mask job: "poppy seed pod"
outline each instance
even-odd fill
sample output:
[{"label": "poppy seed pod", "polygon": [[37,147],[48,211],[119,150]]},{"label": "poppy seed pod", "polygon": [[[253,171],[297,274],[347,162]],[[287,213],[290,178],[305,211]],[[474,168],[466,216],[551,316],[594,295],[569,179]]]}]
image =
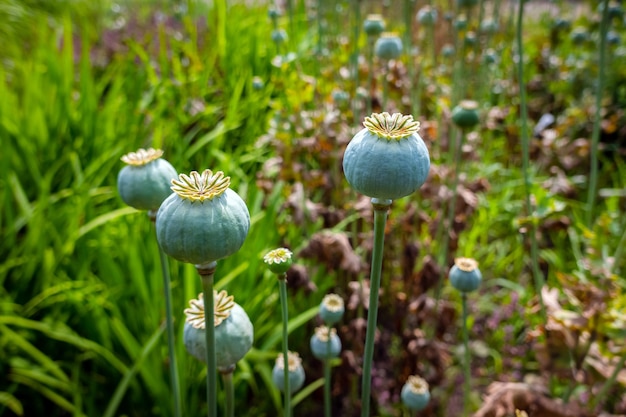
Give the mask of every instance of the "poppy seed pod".
[{"label": "poppy seed pod", "polygon": [[448,58],[453,57],[455,53],[455,49],[452,45],[448,44],[446,44],[442,47],[441,52],[443,56],[443,57]]},{"label": "poppy seed pod", "polygon": [[286,31],[282,29],[276,29],[272,31],[271,36],[272,41],[276,43],[277,44],[281,44],[285,42],[288,38]]},{"label": "poppy seed pod", "polygon": [[292,264],[292,253],[289,249],[283,248],[279,248],[271,251],[266,254],[263,259],[270,271],[276,274],[281,275],[285,274],[289,269]]},{"label": "poppy seed pod", "polygon": [[177,172],[169,162],[161,158],[163,151],[150,148],[146,150],[142,148],[137,151],[126,154],[120,159],[127,164],[118,174],[117,182],[118,190],[123,201],[130,206],[140,210],[157,210],[161,204],[172,192],[170,186],[171,180],[177,178]]},{"label": "poppy seed pod", "polygon": [[464,293],[471,292],[478,288],[482,280],[482,275],[478,267],[477,261],[471,258],[457,258],[452,268],[450,269],[449,276],[450,281],[453,287]]},{"label": "poppy seed pod", "polygon": [[401,391],[401,398],[404,405],[412,411],[419,411],[425,409],[430,400],[430,396],[428,383],[421,377],[413,375],[408,378]]},{"label": "poppy seed pod", "polygon": [[400,38],[397,34],[388,32],[382,34],[376,41],[374,48],[376,56],[381,59],[388,60],[397,59],[401,55],[403,47],[402,42]]},{"label": "poppy seed pod", "polygon": [[381,15],[377,14],[371,14],[366,17],[364,24],[364,31],[368,37],[375,37],[380,35],[384,31],[385,27],[385,23]]},{"label": "poppy seed pod", "polygon": [[455,21],[454,20],[453,26],[457,31],[461,31],[466,29],[468,25],[467,18],[463,15],[459,15]]},{"label": "poppy seed pod", "polygon": [[407,116],[397,113],[391,115],[386,112],[379,114],[375,113],[370,117],[366,117],[364,124],[365,128],[356,134],[347,146],[343,159],[343,170],[348,182],[356,191],[372,198],[387,199],[397,199],[411,194],[421,187],[426,180],[430,169],[430,158],[428,150],[422,138],[418,135],[419,127],[419,122],[413,120],[412,116]]},{"label": "poppy seed pod", "polygon": [[210,263],[227,257],[239,250],[246,238],[250,224],[249,212],[244,202],[239,195],[230,189],[230,177],[225,177],[221,170],[214,174],[208,169],[201,174],[193,170],[189,176],[180,173],[179,180],[172,180],[172,189],[174,193],[163,202],[157,213],[156,225],[157,239],[164,252],[180,261],[198,265]]},{"label": "poppy seed pod", "polygon": [[576,45],[580,45],[588,41],[589,39],[589,35],[585,28],[579,27],[578,27],[574,29],[573,30],[570,35],[571,41]]},{"label": "poppy seed pod", "polygon": [[[253,341],[253,326],[248,316],[243,308],[233,301],[233,297],[222,291],[218,293],[214,290],[214,314],[216,365],[218,369],[228,369],[242,359],[251,348]],[[201,293],[198,298],[190,301],[190,308],[185,309],[186,320],[184,327],[184,345],[189,353],[202,362],[206,362],[206,343],[205,328],[206,324],[203,297]]]},{"label": "poppy seed pod", "polygon": [[315,329],[315,333],[310,340],[310,347],[313,354],[317,359],[325,360],[337,357],[341,351],[342,346],[341,341],[334,328],[330,328],[326,326],[322,326]]},{"label": "poppy seed pod", "polygon": [[498,22],[492,19],[484,19],[480,24],[480,31],[481,33],[491,35],[497,32],[499,28]]},{"label": "poppy seed pod", "polygon": [[452,111],[451,117],[453,122],[458,126],[463,129],[469,129],[475,126],[479,123],[478,104],[476,101],[470,100],[462,100]]},{"label": "poppy seed pod", "polygon": [[[289,372],[289,383],[290,393],[292,394],[302,388],[305,380],[305,374],[300,356],[297,353],[289,351],[288,356],[287,364]],[[285,388],[284,385],[285,380],[284,377],[284,371],[285,367],[283,354],[281,352],[277,358],[272,373],[272,380],[278,389],[283,393]]]},{"label": "poppy seed pod", "polygon": [[417,21],[422,25],[426,26],[430,26],[434,25],[437,21],[438,15],[437,10],[428,5],[426,5],[419,10],[416,17]]},{"label": "poppy seed pod", "polygon": [[335,294],[327,294],[323,299],[320,305],[319,310],[319,314],[321,318],[325,324],[330,325],[337,323],[342,317],[345,311],[344,300],[339,296]]}]

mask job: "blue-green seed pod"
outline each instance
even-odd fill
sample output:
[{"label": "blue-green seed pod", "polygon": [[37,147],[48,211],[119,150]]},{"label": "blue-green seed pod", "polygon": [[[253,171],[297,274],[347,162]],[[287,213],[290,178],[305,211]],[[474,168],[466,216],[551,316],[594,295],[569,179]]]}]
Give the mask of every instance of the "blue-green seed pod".
[{"label": "blue-green seed pod", "polygon": [[231,177],[225,177],[221,170],[214,174],[208,169],[201,174],[193,170],[190,175],[180,174],[179,179],[171,181],[174,192],[162,203],[157,213],[156,225],[157,239],[164,252],[177,260],[198,265],[207,264],[224,258],[233,254],[239,250],[246,238],[250,224],[249,212],[244,202],[239,195],[229,188]]},{"label": "blue-green seed pod", "polygon": [[271,272],[278,275],[284,275],[288,271],[292,264],[292,253],[289,249],[283,248],[278,248],[269,252],[265,255],[263,259],[265,263],[268,267]]},{"label": "blue-green seed pod", "polygon": [[330,359],[338,357],[341,351],[342,346],[341,341],[337,334],[335,329],[326,326],[322,326],[315,329],[315,333],[310,340],[310,347],[314,357],[321,360]]},{"label": "blue-green seed pod", "polygon": [[343,106],[349,103],[350,96],[347,92],[339,89],[336,89],[332,91],[332,96],[333,100],[337,106]]},{"label": "blue-green seed pod", "polygon": [[272,20],[274,21],[275,20],[280,16],[280,11],[276,8],[274,7],[272,7],[268,9],[268,17]]},{"label": "blue-green seed pod", "polygon": [[453,26],[457,31],[461,31],[467,29],[468,24],[467,19],[465,15],[461,14],[462,15],[459,15],[455,21],[454,20]]},{"label": "blue-green seed pod", "polygon": [[263,89],[264,85],[263,79],[262,78],[258,76],[254,76],[252,80],[252,86],[254,90],[259,91]]},{"label": "blue-green seed pod", "polygon": [[276,29],[272,31],[271,36],[272,41],[277,44],[283,44],[288,38],[288,36],[285,30],[281,29]]},{"label": "blue-green seed pod", "polygon": [[583,44],[589,40],[589,35],[586,29],[582,27],[576,27],[578,28],[574,28],[570,35],[571,41],[576,45],[581,45]]},{"label": "blue-green seed pod", "polygon": [[427,5],[419,9],[416,17],[417,21],[422,25],[427,26],[433,26],[437,21],[438,15],[437,10],[428,5]]},{"label": "blue-green seed pod", "polygon": [[451,116],[452,120],[455,124],[463,129],[469,129],[475,126],[479,123],[478,104],[476,101],[470,100],[462,100],[452,111]]},{"label": "blue-green seed pod", "polygon": [[464,293],[475,291],[479,287],[482,280],[482,274],[478,268],[478,264],[476,260],[469,258],[457,258],[452,268],[450,269],[449,276],[450,281],[453,287]]},{"label": "blue-green seed pod", "polygon": [[401,391],[401,399],[404,405],[409,409],[413,411],[419,411],[425,409],[430,400],[430,396],[428,383],[420,377],[415,375],[409,377],[407,381],[404,385]]},{"label": "blue-green seed pod", "polygon": [[377,40],[374,46],[375,53],[378,58],[385,60],[390,60],[399,58],[402,52],[403,48],[402,41],[398,35],[394,33],[386,32],[381,35]]},{"label": "blue-green seed pod", "polygon": [[342,318],[345,311],[344,300],[339,296],[335,294],[327,294],[323,299],[320,305],[319,309],[319,313],[320,317],[326,325],[330,326],[338,322]]},{"label": "blue-green seed pod", "polygon": [[163,201],[172,194],[171,181],[177,177],[177,172],[169,162],[161,158],[163,151],[150,148],[146,149],[140,149],[136,152],[128,153],[121,158],[126,164],[118,174],[117,182],[118,190],[123,201],[130,206],[140,210],[157,210]]},{"label": "blue-green seed pod", "polygon": [[450,58],[454,56],[455,54],[455,48],[450,44],[446,44],[442,46],[441,52],[444,58]]},{"label": "blue-green seed pod", "polygon": [[[289,382],[290,393],[292,394],[301,389],[305,381],[305,375],[300,356],[294,352],[288,352],[288,356]],[[284,364],[283,355],[281,352],[277,358],[272,373],[272,380],[277,388],[283,393],[285,389],[284,382]]]},{"label": "blue-green seed pod", "polygon": [[484,19],[480,24],[480,28],[479,26],[480,33],[486,34],[488,35],[492,35],[498,31],[499,27],[498,22],[492,19]]},{"label": "blue-green seed pod", "polygon": [[560,18],[556,18],[553,24],[554,29],[558,31],[570,30],[571,24],[570,20],[563,18],[558,17]]},{"label": "blue-green seed pod", "polygon": [[385,23],[381,15],[377,14],[371,14],[366,17],[363,25],[364,31],[368,37],[376,37],[380,35],[385,29]]},{"label": "blue-green seed pod", "polygon": [[[253,326],[245,311],[241,306],[234,302],[233,297],[228,295],[225,290],[218,293],[214,291],[214,299],[215,311],[214,316],[216,363],[218,369],[228,369],[241,360],[252,347],[253,339]],[[206,343],[205,328],[206,324],[204,311],[203,294],[200,294],[198,299],[190,300],[190,308],[185,310],[186,318],[183,337],[186,350],[197,359],[206,363]]]},{"label": "blue-green seed pod", "polygon": [[616,46],[620,44],[621,40],[620,36],[617,32],[613,31],[609,31],[606,36],[607,43],[612,46]]},{"label": "blue-green seed pod", "polygon": [[482,59],[483,57],[483,62],[488,65],[494,64],[497,62],[498,56],[496,52],[492,49],[487,49],[483,54]]},{"label": "blue-green seed pod", "polygon": [[397,113],[393,115],[385,112],[365,118],[364,128],[354,136],[348,145],[344,154],[343,163],[344,173],[348,182],[355,191],[370,197],[387,200],[397,199],[411,194],[420,188],[427,178],[430,167],[430,159],[428,150],[422,138],[418,135],[419,127],[419,122],[413,120],[412,116],[407,116]]},{"label": "blue-green seed pod", "polygon": [[468,31],[465,35],[464,40],[464,46],[468,48],[474,47],[475,46],[477,42],[477,38],[476,34],[472,31]]}]

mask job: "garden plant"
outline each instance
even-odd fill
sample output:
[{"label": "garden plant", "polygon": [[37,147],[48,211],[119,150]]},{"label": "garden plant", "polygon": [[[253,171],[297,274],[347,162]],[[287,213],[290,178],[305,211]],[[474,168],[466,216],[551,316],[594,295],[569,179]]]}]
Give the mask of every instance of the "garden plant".
[{"label": "garden plant", "polygon": [[611,417],[626,416],[626,84],[626,19],[623,2],[614,0],[337,0],[241,1],[212,0],[0,0],[0,416],[151,417],[249,416],[346,417]]}]

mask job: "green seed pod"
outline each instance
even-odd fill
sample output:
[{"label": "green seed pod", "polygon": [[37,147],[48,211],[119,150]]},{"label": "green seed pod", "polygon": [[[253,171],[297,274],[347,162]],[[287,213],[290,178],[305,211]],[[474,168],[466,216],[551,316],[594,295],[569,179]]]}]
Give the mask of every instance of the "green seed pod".
[{"label": "green seed pod", "polygon": [[358,192],[370,197],[382,199],[396,199],[409,195],[419,189],[426,180],[430,167],[430,159],[428,150],[423,140],[418,134],[419,122],[413,120],[412,116],[407,116],[397,113],[393,115],[386,112],[379,114],[374,114],[370,117],[366,117],[364,124],[365,128],[356,134],[347,146],[343,159],[343,165],[344,173],[349,184]]},{"label": "green seed pod", "polygon": [[454,56],[455,52],[455,48],[451,45],[450,44],[446,44],[442,47],[441,52],[444,58],[450,58]]},{"label": "green seed pod", "polygon": [[252,86],[254,90],[259,91],[263,89],[264,85],[263,79],[262,78],[258,76],[254,76],[252,79]]},{"label": "green seed pod", "polygon": [[313,356],[321,360],[335,358],[340,354],[342,346],[340,338],[338,337],[334,328],[329,328],[325,326],[322,326],[315,329],[315,333],[310,340],[310,346]]},{"label": "green seed pod", "polygon": [[621,40],[620,35],[615,31],[609,31],[606,36],[607,43],[612,46],[616,46],[620,44]]},{"label": "green seed pod", "polygon": [[475,46],[477,42],[477,38],[475,33],[473,31],[469,31],[465,34],[464,41],[464,46],[469,48]]},{"label": "green seed pod", "polygon": [[476,101],[470,100],[463,100],[452,110],[452,114],[451,116],[452,120],[455,124],[463,129],[469,129],[475,126],[479,123],[478,104]]},{"label": "green seed pod", "polygon": [[478,268],[478,264],[476,260],[469,258],[457,258],[455,261],[455,265],[450,269],[449,276],[450,281],[453,287],[464,293],[471,292],[478,288],[482,280],[482,274]]},{"label": "green seed pod", "polygon": [[558,31],[568,30],[571,26],[571,22],[567,19],[559,17],[560,18],[556,18],[553,24],[554,29]]},{"label": "green seed pod", "polygon": [[461,31],[466,29],[468,25],[467,19],[465,15],[459,15],[455,21],[454,20],[453,26],[457,31]]},{"label": "green seed pod", "polygon": [[416,17],[417,21],[422,25],[427,26],[433,26],[437,21],[438,15],[437,10],[428,5],[426,5],[419,10]]},{"label": "green seed pod", "polygon": [[377,14],[371,14],[366,17],[364,24],[364,31],[368,37],[376,37],[380,35],[384,31],[385,27],[385,23],[381,15]]},{"label": "green seed pod", "polygon": [[418,376],[413,375],[408,378],[401,391],[401,398],[404,405],[409,409],[413,411],[419,411],[425,409],[430,400],[430,396],[428,383],[425,380]]},{"label": "green seed pod", "polygon": [[[300,356],[294,352],[288,352],[289,385],[291,395],[292,394],[302,388],[305,380],[305,374]],[[284,383],[284,362],[283,355],[281,352],[277,358],[272,373],[272,379],[277,388],[283,393],[285,388]]]},{"label": "green seed pod", "polygon": [[156,225],[157,239],[164,252],[180,261],[199,265],[213,262],[231,255],[240,249],[247,235],[250,224],[249,212],[244,202],[239,195],[230,189],[230,177],[225,177],[221,170],[214,174],[208,169],[201,174],[193,170],[189,176],[181,174],[178,180],[172,180],[174,193],[164,201],[157,213]]},{"label": "green seed pod", "polygon": [[574,29],[573,30],[570,35],[571,41],[576,45],[581,45],[589,40],[589,35],[585,28],[579,27],[578,27]]},{"label": "green seed pod", "polygon": [[[216,363],[218,369],[228,369],[242,359],[251,348],[253,341],[253,326],[244,309],[239,305],[224,290],[218,293],[214,290],[214,299],[215,311],[214,316]],[[206,324],[203,297],[201,293],[198,298],[190,301],[190,308],[185,309],[186,319],[184,327],[184,344],[188,352],[197,359],[206,363],[206,343],[205,328]]]},{"label": "green seed pod", "polygon": [[284,275],[288,271],[292,264],[292,253],[289,249],[283,248],[279,248],[271,251],[266,254],[263,259],[270,271],[278,275]]},{"label": "green seed pod", "polygon": [[345,311],[344,300],[339,296],[335,294],[327,294],[323,299],[320,305],[319,310],[319,314],[324,323],[330,326],[338,322],[342,318]]},{"label": "green seed pod", "polygon": [[498,22],[492,19],[484,19],[480,24],[480,28],[479,28],[481,33],[491,35],[497,32],[499,28]]},{"label": "green seed pod", "polygon": [[483,54],[483,62],[488,65],[490,65],[496,63],[497,61],[498,56],[496,52],[492,49],[487,49]]},{"label": "green seed pod", "polygon": [[163,151],[150,148],[126,154],[120,159],[127,164],[118,174],[117,182],[118,190],[123,201],[130,206],[140,210],[157,210],[161,204],[172,192],[170,186],[171,180],[177,178],[177,172],[170,163],[161,158]]},{"label": "green seed pod", "polygon": [[400,56],[402,52],[403,46],[401,39],[394,33],[386,32],[381,35],[376,41],[374,48],[376,56],[381,59],[388,60],[396,59]]},{"label": "green seed pod", "polygon": [[288,38],[288,36],[285,30],[281,29],[276,29],[272,31],[271,36],[272,41],[276,43],[277,44],[283,44]]}]

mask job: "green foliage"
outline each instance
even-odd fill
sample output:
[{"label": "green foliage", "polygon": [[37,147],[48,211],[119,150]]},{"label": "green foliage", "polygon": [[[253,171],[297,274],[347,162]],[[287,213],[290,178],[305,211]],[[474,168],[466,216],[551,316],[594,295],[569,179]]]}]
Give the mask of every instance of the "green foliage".
[{"label": "green foliage", "polygon": [[[265,6],[198,1],[146,2],[0,0],[0,260],[0,415],[167,416],[171,408],[165,338],[163,289],[154,227],[146,215],[124,205],[115,186],[123,154],[145,146],[160,148],[179,173],[208,168],[231,175],[233,189],[246,201],[251,217],[251,230],[240,252],[218,263],[215,289],[225,288],[247,312],[255,327],[254,349],[239,363],[234,376],[238,416],[273,416],[281,412],[281,396],[272,384],[271,371],[282,340],[277,278],[268,272],[261,258],[270,248],[289,246],[310,279],[289,289],[290,348],[301,351],[308,374],[305,387],[292,399],[298,415],[318,415],[322,380],[307,348],[319,302],[328,290],[355,297],[354,284],[364,275],[318,253],[300,257],[316,233],[326,228],[347,237],[357,259],[368,261],[372,226],[341,173],[342,151],[355,130],[353,109],[363,114],[367,103],[347,68],[354,45],[348,41],[348,1],[339,4],[345,14],[324,6],[323,35],[318,38],[303,1],[297,2],[290,26],[287,14],[278,18],[279,27],[294,26],[280,61],[270,37],[273,27]],[[525,47],[530,118],[535,121],[547,111],[558,117],[551,136],[531,140],[532,210],[525,209],[519,138],[519,104],[513,63],[512,28],[503,14],[497,33],[477,37],[473,51],[457,51],[454,62],[439,57],[437,66],[424,53],[414,76],[419,77],[422,131],[433,160],[432,174],[417,195],[393,202],[386,234],[378,360],[392,399],[400,393],[402,377],[419,370],[439,378],[431,415],[453,415],[460,359],[451,354],[460,341],[454,315],[459,308],[459,297],[444,283],[441,315],[415,310],[444,276],[454,256],[477,258],[485,279],[479,293],[469,298],[470,339],[475,339],[475,398],[495,378],[518,372],[546,372],[534,351],[521,349],[540,326],[529,270],[528,225],[536,225],[541,266],[561,308],[553,317],[558,329],[570,335],[584,317],[583,331],[595,335],[598,349],[589,363],[584,341],[553,352],[556,371],[550,376],[553,394],[574,399],[609,379],[601,365],[623,349],[624,270],[626,165],[621,160],[625,100],[623,54],[617,47],[608,63],[598,195],[592,228],[584,226],[587,156],[578,139],[589,138],[596,71],[594,43],[599,33],[591,12],[572,23],[589,29],[589,42],[574,46],[568,32],[552,33],[546,15],[529,23]],[[183,309],[202,289],[194,266],[171,262],[178,361],[186,416],[203,415],[205,367],[186,353],[182,343]],[[481,123],[464,147],[454,224],[446,224],[453,165],[448,114],[462,97],[480,102]],[[412,105],[404,55],[388,73],[390,108],[407,114]],[[350,398],[333,404],[349,416],[358,410],[353,366],[343,358],[333,370],[334,389]],[[355,329],[364,306],[356,304],[339,327],[345,347],[358,358],[362,353]],[[419,352],[408,347],[436,341],[447,364],[441,373]],[[577,371],[589,374],[589,386],[570,387],[570,351]],[[374,111],[379,111],[383,64],[374,62]],[[489,67],[481,66],[479,50],[493,49],[499,58]],[[442,233],[450,234],[449,256],[439,265],[432,261],[443,249]],[[357,103],[352,107],[333,102],[331,92],[341,90]],[[388,27],[401,31],[402,17],[385,8]],[[379,415],[398,415],[398,406],[380,400]],[[461,40],[442,29],[438,35],[449,44]],[[619,404],[610,399],[603,406],[617,415]],[[614,19],[612,29],[623,35],[623,22]],[[360,63],[360,80],[371,70]],[[253,88],[253,76],[263,81],[262,88]],[[468,15],[470,29],[479,22]],[[365,48],[365,35],[355,44]],[[618,384],[611,392],[624,394]],[[593,304],[585,295],[598,295]]]}]

